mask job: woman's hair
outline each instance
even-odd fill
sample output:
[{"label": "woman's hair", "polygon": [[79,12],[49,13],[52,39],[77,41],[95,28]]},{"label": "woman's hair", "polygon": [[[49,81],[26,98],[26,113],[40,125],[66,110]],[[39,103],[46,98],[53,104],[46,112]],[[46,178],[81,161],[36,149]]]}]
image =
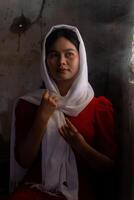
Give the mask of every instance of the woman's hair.
[{"label": "woman's hair", "polygon": [[46,57],[50,51],[50,50],[52,46],[58,38],[63,37],[64,37],[70,41],[70,42],[74,44],[77,50],[79,51],[79,43],[80,43],[76,34],[73,30],[65,28],[58,28],[56,29],[50,33],[51,34],[47,37],[45,47],[46,53]]}]

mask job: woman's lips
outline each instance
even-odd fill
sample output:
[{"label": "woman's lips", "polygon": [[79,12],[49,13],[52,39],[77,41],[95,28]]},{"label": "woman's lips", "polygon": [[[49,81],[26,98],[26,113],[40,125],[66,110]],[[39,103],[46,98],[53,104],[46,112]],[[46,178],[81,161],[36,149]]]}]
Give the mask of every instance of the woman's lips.
[{"label": "woman's lips", "polygon": [[61,73],[65,73],[69,70],[65,69],[59,69],[58,72]]}]

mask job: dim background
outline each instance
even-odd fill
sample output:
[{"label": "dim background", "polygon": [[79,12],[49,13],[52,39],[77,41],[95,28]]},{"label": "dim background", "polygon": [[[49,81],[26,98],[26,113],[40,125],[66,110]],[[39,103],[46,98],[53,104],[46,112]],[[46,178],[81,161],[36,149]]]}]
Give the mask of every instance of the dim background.
[{"label": "dim background", "polygon": [[81,33],[86,46],[89,72],[89,81],[94,89],[96,96],[104,95],[111,100],[117,113],[117,119],[119,130],[120,151],[118,172],[119,182],[118,194],[120,199],[128,200],[134,198],[134,124],[134,84],[129,82],[130,75],[132,75],[129,68],[129,64],[131,55],[132,33],[132,29],[134,24],[134,8],[132,0],[83,0],[28,0],[1,0],[0,3],[0,195],[3,196],[8,192],[9,166],[9,151],[12,109],[16,98],[40,87],[42,83],[40,74],[42,41],[46,33],[52,25],[63,24],[63,23],[77,26]]}]

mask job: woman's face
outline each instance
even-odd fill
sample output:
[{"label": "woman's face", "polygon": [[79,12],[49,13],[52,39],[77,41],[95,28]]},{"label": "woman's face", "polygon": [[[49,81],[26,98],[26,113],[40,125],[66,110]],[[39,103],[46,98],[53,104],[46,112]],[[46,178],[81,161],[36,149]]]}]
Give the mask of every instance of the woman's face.
[{"label": "woman's face", "polygon": [[57,84],[59,83],[63,83],[66,81],[71,82],[69,81],[73,81],[76,77],[78,73],[79,69],[79,53],[74,44],[72,43],[67,39],[63,37],[61,37],[57,39],[50,49],[50,51],[46,59],[49,74],[52,78]]}]

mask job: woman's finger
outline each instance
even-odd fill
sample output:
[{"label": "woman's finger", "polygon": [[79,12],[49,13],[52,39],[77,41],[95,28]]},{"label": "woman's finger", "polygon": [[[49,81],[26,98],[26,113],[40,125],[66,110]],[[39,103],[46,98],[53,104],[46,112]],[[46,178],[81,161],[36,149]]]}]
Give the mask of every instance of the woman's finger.
[{"label": "woman's finger", "polygon": [[57,100],[58,100],[58,96],[51,96],[52,99]]},{"label": "woman's finger", "polygon": [[70,129],[76,133],[78,133],[78,131],[74,125],[72,124],[68,118],[64,118],[66,119],[66,122]]},{"label": "woman's finger", "polygon": [[47,90],[45,90],[42,97],[44,99],[48,99],[49,97],[49,91]]},{"label": "woman's finger", "polygon": [[62,125],[62,129],[63,131],[65,136],[68,136],[69,135],[68,128],[65,124],[63,127]]},{"label": "woman's finger", "polygon": [[57,107],[57,101],[53,98],[50,96],[48,97],[48,101],[52,106]]},{"label": "woman's finger", "polygon": [[63,133],[62,127],[58,129],[60,134],[60,135],[64,136],[64,131]]},{"label": "woman's finger", "polygon": [[52,96],[50,97],[51,99],[54,103],[58,103],[58,97],[56,96]]},{"label": "woman's finger", "polygon": [[62,137],[67,141],[68,141],[68,139],[67,132],[66,132],[64,127],[62,126],[63,127],[59,128],[59,132]]}]

